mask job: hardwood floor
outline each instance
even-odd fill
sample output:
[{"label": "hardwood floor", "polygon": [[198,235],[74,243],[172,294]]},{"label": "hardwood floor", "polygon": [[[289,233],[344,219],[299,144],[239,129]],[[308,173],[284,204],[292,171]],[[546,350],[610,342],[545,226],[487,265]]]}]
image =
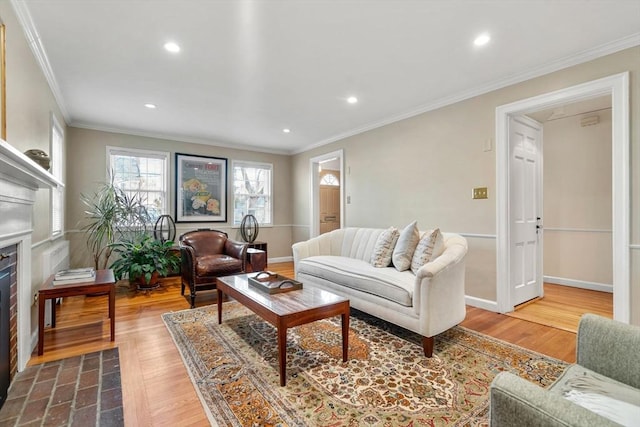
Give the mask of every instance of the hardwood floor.
[{"label": "hardwood floor", "polygon": [[[125,424],[139,426],[207,426],[209,423],[178,352],[160,316],[165,312],[189,309],[189,301],[180,295],[179,278],[164,279],[162,288],[146,293],[130,290],[126,284],[118,287],[116,302],[116,343],[110,342],[109,323],[107,317],[107,296],[75,297],[67,298],[62,305],[57,307],[57,326],[55,330],[46,329],[43,356],[37,356],[35,352],[30,361],[30,365],[119,346],[121,368]],[[462,325],[470,329],[570,362],[575,361],[575,334],[570,332],[468,306],[467,316]],[[270,264],[268,269],[293,278],[293,263]],[[201,306],[215,303],[215,292],[202,292],[197,296],[196,305]]]},{"label": "hardwood floor", "polygon": [[571,287],[544,283],[544,297],[517,306],[514,312],[508,314],[509,316],[538,323],[576,333],[580,317],[585,313],[593,313],[604,317],[613,318],[613,294],[609,293]]}]

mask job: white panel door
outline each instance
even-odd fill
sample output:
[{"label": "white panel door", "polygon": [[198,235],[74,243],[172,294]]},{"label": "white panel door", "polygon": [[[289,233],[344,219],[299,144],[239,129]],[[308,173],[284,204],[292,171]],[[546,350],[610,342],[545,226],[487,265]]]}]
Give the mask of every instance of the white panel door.
[{"label": "white panel door", "polygon": [[516,305],[532,299],[542,295],[542,241],[543,237],[541,217],[542,211],[542,178],[542,126],[537,122],[526,117],[510,117],[509,128],[510,162],[509,190],[510,194],[510,221],[509,225],[510,247],[510,290],[512,304]]}]

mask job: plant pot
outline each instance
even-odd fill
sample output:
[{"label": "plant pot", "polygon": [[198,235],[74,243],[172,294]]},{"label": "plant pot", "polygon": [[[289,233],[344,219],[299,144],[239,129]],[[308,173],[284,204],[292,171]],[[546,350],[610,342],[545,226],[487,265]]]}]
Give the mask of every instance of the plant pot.
[{"label": "plant pot", "polygon": [[136,285],[138,290],[150,290],[158,288],[160,286],[159,279],[159,274],[156,270],[152,275],[148,283],[146,281],[145,276],[137,277],[134,282]]}]

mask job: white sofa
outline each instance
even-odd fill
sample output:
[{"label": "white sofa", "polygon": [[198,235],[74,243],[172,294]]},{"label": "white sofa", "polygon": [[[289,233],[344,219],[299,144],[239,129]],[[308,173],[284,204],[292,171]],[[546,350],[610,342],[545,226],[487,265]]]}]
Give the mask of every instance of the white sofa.
[{"label": "white sofa", "polygon": [[400,272],[393,267],[376,268],[369,262],[378,237],[385,229],[361,228],[346,228],[336,230],[293,245],[294,267],[297,279],[307,286],[319,287],[348,298],[352,307],[422,335],[424,352],[427,357],[432,357],[434,336],[460,323],[465,317],[465,257],[467,250],[467,240],[458,234],[443,233],[445,251],[438,257],[422,266],[415,274],[410,270]]}]

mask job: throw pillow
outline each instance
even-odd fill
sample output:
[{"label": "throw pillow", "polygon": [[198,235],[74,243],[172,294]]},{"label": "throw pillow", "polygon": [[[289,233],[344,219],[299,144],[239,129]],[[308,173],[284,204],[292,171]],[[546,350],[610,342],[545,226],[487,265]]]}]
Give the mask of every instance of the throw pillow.
[{"label": "throw pillow", "polygon": [[388,229],[383,231],[379,236],[374,247],[370,262],[375,267],[379,268],[388,267],[391,262],[393,252],[400,233],[395,227],[391,227]]},{"label": "throw pillow", "polygon": [[442,234],[438,228],[429,233],[425,233],[419,242],[413,255],[411,263],[411,269],[414,274],[425,264],[442,254],[444,250],[444,240]]},{"label": "throw pillow", "polygon": [[410,268],[413,254],[420,238],[419,232],[417,226],[417,221],[414,221],[408,225],[401,231],[395,247],[393,251],[392,260],[395,268],[399,271],[404,271]]}]

